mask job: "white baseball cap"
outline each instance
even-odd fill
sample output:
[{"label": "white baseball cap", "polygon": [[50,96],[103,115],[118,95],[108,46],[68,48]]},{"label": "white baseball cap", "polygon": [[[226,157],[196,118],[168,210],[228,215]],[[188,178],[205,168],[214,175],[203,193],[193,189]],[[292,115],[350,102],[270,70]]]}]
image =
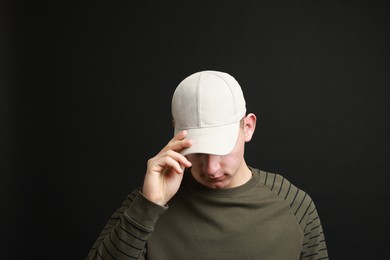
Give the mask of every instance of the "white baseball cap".
[{"label": "white baseball cap", "polygon": [[246,110],[246,105],[242,90],[239,84],[234,77],[224,72],[209,70],[205,70],[192,74],[181,81],[175,90],[172,99],[172,114],[174,122],[174,134],[187,129],[187,139],[193,140],[193,145],[181,151],[183,155],[194,153],[199,153],[221,155],[226,155],[232,151],[236,143],[240,125],[240,120],[245,116]]}]

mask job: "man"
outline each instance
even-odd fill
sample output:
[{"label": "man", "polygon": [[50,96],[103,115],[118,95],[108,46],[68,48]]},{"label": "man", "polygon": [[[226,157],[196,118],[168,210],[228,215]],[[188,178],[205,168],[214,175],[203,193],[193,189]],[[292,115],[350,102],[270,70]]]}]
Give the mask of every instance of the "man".
[{"label": "man", "polygon": [[256,116],[252,113],[247,113],[245,101],[240,85],[232,76],[224,72],[210,71],[197,72],[187,77],[177,86],[172,99],[172,110],[174,130],[174,136],[156,156],[148,160],[143,187],[132,192],[109,220],[88,255],[86,259],[148,259],[171,260],[194,259],[198,260],[213,259],[267,259],[329,259],[321,223],[314,204],[309,195],[292,184],[280,175],[263,171],[247,165],[244,157],[245,143],[250,141],[256,126]]}]

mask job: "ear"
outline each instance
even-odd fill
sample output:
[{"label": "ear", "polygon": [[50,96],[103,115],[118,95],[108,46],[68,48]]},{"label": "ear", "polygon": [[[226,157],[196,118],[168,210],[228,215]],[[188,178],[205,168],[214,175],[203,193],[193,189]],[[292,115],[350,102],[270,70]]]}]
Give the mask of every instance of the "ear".
[{"label": "ear", "polygon": [[255,114],[251,113],[250,113],[244,117],[244,129],[245,139],[244,137],[245,142],[249,142],[251,140],[256,127],[256,123],[257,119]]}]

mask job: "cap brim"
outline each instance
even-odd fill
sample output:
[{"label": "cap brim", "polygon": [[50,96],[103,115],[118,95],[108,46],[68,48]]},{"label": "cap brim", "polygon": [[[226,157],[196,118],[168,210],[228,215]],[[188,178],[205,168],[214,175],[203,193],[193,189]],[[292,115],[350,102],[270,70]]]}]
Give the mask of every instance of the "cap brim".
[{"label": "cap brim", "polygon": [[[240,121],[232,124],[221,126],[215,127],[211,127],[192,129],[186,129],[187,133],[186,139],[193,140],[193,144],[191,147],[184,149],[179,153],[186,155],[194,153],[198,153],[220,155],[225,155],[230,153],[233,149],[237,141],[239,129]],[[175,129],[175,135],[179,132],[184,129]]]}]

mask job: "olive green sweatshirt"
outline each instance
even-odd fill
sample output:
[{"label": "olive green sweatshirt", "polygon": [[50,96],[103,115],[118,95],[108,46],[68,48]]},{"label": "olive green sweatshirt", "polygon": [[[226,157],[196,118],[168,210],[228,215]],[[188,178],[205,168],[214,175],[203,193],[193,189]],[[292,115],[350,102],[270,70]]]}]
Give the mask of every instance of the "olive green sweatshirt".
[{"label": "olive green sweatshirt", "polygon": [[328,255],[323,231],[319,216],[313,201],[308,194],[292,184],[282,176],[257,169],[251,168],[253,174],[252,179],[242,186],[229,189],[210,189],[200,184],[193,179],[190,173],[186,172],[183,182],[178,192],[169,202],[167,206],[163,207],[148,201],[142,194],[141,190],[137,189],[130,193],[122,205],[111,217],[90,251],[86,259],[140,259],[163,260],[215,260],[219,259],[228,260],[263,259],[267,260],[300,259],[328,259]]}]

